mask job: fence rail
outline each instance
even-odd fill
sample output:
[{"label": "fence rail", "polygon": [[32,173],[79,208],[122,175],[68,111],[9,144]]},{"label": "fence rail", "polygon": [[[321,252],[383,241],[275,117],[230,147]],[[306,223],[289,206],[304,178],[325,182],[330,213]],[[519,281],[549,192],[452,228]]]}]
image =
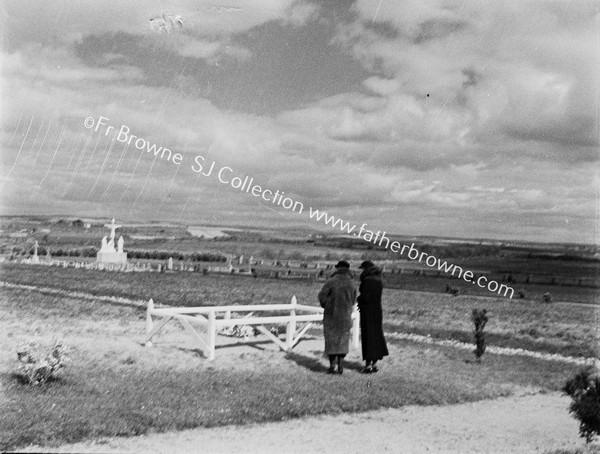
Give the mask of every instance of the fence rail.
[{"label": "fence rail", "polygon": [[[238,326],[252,326],[285,351],[290,351],[314,324],[323,321],[323,308],[299,304],[293,295],[290,304],[238,305],[191,307],[155,307],[154,302],[150,299],[147,306],[146,325],[146,346],[152,346],[151,340],[170,320],[175,319],[189,332],[201,348],[205,356],[210,360],[215,359],[216,340],[219,328]],[[354,350],[359,348],[359,312],[355,309],[352,314],[352,327],[351,346]],[[270,324],[286,324],[285,340],[281,339],[264,326]],[[253,316],[255,312],[282,312],[282,315]],[[239,318],[231,318],[232,312],[240,313],[251,312],[248,316]],[[153,316],[163,318],[156,324]],[[196,328],[202,328],[200,333]]]}]

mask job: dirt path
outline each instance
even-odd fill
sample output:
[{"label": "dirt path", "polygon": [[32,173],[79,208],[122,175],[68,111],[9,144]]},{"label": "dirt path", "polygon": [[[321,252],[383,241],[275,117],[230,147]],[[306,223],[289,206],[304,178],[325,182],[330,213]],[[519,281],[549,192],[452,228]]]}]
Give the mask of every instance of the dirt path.
[{"label": "dirt path", "polygon": [[259,453],[263,452],[286,453],[379,453],[383,452],[406,453],[531,453],[581,447],[585,444],[577,435],[577,422],[567,413],[568,399],[557,393],[518,396],[496,400],[448,406],[421,407],[415,406],[344,415],[313,417],[283,422],[239,427],[226,427],[211,429],[199,429],[129,438],[113,438],[64,446],[53,451],[30,446],[29,451],[56,452],[80,452],[125,453],[136,452],[159,453],[236,453]]}]

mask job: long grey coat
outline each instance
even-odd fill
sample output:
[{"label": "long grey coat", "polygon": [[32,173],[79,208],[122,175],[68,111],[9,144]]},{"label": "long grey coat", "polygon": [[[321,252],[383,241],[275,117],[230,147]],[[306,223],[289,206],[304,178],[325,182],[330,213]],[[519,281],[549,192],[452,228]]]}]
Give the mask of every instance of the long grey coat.
[{"label": "long grey coat", "polygon": [[324,315],[323,322],[324,326],[325,348],[325,353],[329,355],[348,354],[351,335],[352,322],[351,317],[357,292],[352,272],[346,268],[338,268],[327,281],[319,293],[318,297],[320,304],[324,309]]}]

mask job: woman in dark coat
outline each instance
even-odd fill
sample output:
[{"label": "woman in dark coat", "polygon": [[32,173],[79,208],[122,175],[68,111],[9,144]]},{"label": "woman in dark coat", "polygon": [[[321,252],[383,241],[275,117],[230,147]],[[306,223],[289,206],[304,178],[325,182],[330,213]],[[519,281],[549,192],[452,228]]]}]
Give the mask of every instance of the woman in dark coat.
[{"label": "woman in dark coat", "polygon": [[325,353],[329,356],[330,366],[328,373],[335,373],[342,374],[343,370],[342,360],[349,351],[352,323],[351,317],[356,296],[356,287],[349,263],[341,260],[335,267],[335,271],[326,282],[318,295],[319,302],[324,309],[323,321],[325,342]]},{"label": "woman in dark coat", "polygon": [[363,271],[360,277],[360,282],[358,301],[358,308],[360,312],[361,342],[362,340],[362,354],[366,364],[363,373],[370,373],[379,371],[376,362],[389,354],[383,332],[382,323],[382,309],[381,300],[383,287],[382,276],[382,270],[370,261],[364,261],[360,267]]}]

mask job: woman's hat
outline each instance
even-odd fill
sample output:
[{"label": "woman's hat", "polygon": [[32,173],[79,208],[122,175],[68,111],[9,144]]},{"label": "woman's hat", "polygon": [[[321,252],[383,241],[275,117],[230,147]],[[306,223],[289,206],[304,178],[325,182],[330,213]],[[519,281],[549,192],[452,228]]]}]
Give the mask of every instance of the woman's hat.
[{"label": "woman's hat", "polygon": [[342,260],[343,261],[339,261],[335,266],[335,268],[350,268],[350,264],[346,261]]},{"label": "woman's hat", "polygon": [[372,261],[368,260],[367,261],[363,261],[359,267],[361,269],[366,269],[372,267],[376,266],[375,265]]}]

